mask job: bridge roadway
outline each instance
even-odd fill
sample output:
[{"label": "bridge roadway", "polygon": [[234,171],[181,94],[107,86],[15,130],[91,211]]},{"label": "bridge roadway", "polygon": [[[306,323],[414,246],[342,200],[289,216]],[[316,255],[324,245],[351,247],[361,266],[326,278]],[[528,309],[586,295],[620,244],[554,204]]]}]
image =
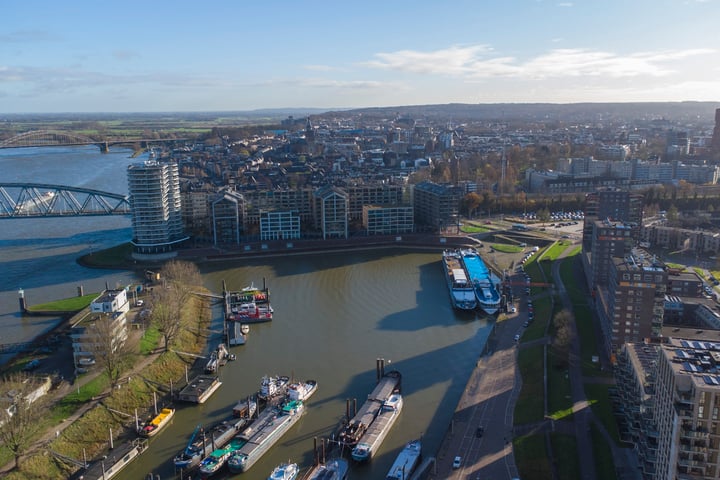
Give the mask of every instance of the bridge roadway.
[{"label": "bridge roadway", "polygon": [[144,146],[151,144],[172,143],[189,141],[185,138],[166,138],[162,139],[150,138],[110,138],[96,139],[71,132],[66,131],[46,130],[36,130],[22,133],[0,142],[0,149],[5,148],[23,148],[32,147],[97,145],[102,152],[108,152],[111,145],[129,145],[140,144]]}]

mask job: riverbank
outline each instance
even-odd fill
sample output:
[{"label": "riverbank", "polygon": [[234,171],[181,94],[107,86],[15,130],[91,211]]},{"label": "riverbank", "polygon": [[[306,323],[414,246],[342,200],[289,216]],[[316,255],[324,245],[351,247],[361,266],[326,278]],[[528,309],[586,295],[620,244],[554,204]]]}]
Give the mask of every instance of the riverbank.
[{"label": "riverbank", "polygon": [[[254,242],[244,244],[242,249],[211,247],[185,248],[177,250],[177,258],[200,263],[299,255],[314,253],[330,253],[395,248],[411,248],[432,249],[457,248],[476,244],[473,238],[464,235],[444,236],[428,234],[407,234],[395,236],[354,237],[346,239],[278,241]],[[81,256],[77,259],[78,263],[89,268],[97,268],[137,270],[141,268],[161,265],[165,260],[156,261],[132,259],[132,245],[127,243]]]},{"label": "riverbank", "polygon": [[[139,411],[144,418],[146,410],[152,407],[154,400],[161,403],[170,402],[174,383],[177,388],[184,384],[182,379],[195,362],[195,358],[181,356],[171,351],[164,351],[144,354],[142,345],[148,333],[157,342],[160,336],[148,330],[130,330],[127,343],[134,353],[135,360],[128,362],[133,366],[125,371],[116,388],[111,388],[102,366],[98,365],[89,373],[78,376],[68,373],[59,376],[60,380],[48,399],[51,405],[42,419],[45,433],[33,442],[33,446],[23,457],[20,469],[14,469],[4,454],[0,459],[4,465],[0,470],[4,479],[23,480],[31,478],[71,478],[78,467],[70,464],[54,461],[54,457],[46,455],[47,450],[57,453],[59,457],[79,460],[95,458],[108,448],[107,431],[113,432],[114,442],[128,441],[136,437],[132,423],[113,413]],[[185,352],[197,356],[207,348],[207,337],[196,332],[207,330],[211,317],[208,301],[192,296],[191,303],[182,311],[191,328],[181,331],[179,340]],[[41,368],[56,368],[67,363],[71,355],[68,348],[58,348],[54,353],[45,357],[45,364]],[[62,337],[65,347],[69,347],[69,338]]]}]

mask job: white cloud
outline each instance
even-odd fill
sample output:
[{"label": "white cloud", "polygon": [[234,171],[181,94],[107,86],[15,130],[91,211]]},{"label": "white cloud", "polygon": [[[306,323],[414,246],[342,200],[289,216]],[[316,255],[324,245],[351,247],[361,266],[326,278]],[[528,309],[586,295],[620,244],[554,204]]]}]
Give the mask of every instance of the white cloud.
[{"label": "white cloud", "polygon": [[490,47],[484,45],[466,46],[453,46],[445,49],[429,52],[406,50],[394,52],[376,54],[377,60],[366,62],[362,64],[373,68],[407,71],[414,73],[422,73],[456,75],[465,75],[471,73],[473,66],[480,62],[479,57],[492,51]]},{"label": "white cloud", "polygon": [[641,52],[623,55],[604,51],[584,49],[555,49],[525,61],[520,61],[513,57],[505,56],[491,56],[494,52],[488,45],[454,46],[449,48],[427,52],[408,50],[375,54],[376,60],[364,63],[367,67],[423,74],[443,75],[471,79],[499,77],[536,78],[577,76],[601,76],[617,78],[624,77],[649,76],[653,77],[666,76],[675,71],[675,61],[689,57],[715,53],[710,49],[696,49]]},{"label": "white cloud", "polygon": [[561,2],[556,4],[559,7],[563,7],[567,8],[572,7],[575,5],[571,2]]}]

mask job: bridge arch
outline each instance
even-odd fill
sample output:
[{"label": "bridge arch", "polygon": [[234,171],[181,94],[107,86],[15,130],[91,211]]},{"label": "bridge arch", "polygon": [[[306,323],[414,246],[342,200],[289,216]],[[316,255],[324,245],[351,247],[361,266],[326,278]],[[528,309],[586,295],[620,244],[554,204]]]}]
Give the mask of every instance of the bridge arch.
[{"label": "bridge arch", "polygon": [[33,146],[72,145],[79,145],[98,144],[102,142],[83,135],[59,130],[36,130],[22,133],[7,139],[0,143],[0,148],[27,147]]},{"label": "bridge arch", "polygon": [[21,218],[91,216],[108,215],[127,215],[131,213],[128,196],[90,189],[56,185],[32,183],[0,183],[0,219]]}]

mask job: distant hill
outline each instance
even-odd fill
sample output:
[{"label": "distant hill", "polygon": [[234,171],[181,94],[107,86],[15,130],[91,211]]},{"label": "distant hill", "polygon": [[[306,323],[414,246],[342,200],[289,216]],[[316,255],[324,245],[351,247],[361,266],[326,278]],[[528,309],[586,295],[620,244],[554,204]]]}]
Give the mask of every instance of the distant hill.
[{"label": "distant hill", "polygon": [[470,120],[481,121],[557,121],[642,120],[664,119],[674,121],[691,121],[695,123],[714,123],[715,109],[720,108],[720,101],[716,102],[663,102],[641,103],[578,103],[566,104],[540,103],[456,104],[401,106],[354,109],[335,112],[328,112],[323,115],[362,115],[371,118],[392,118],[400,116],[406,116],[416,119],[426,118],[435,120],[462,121]]}]

